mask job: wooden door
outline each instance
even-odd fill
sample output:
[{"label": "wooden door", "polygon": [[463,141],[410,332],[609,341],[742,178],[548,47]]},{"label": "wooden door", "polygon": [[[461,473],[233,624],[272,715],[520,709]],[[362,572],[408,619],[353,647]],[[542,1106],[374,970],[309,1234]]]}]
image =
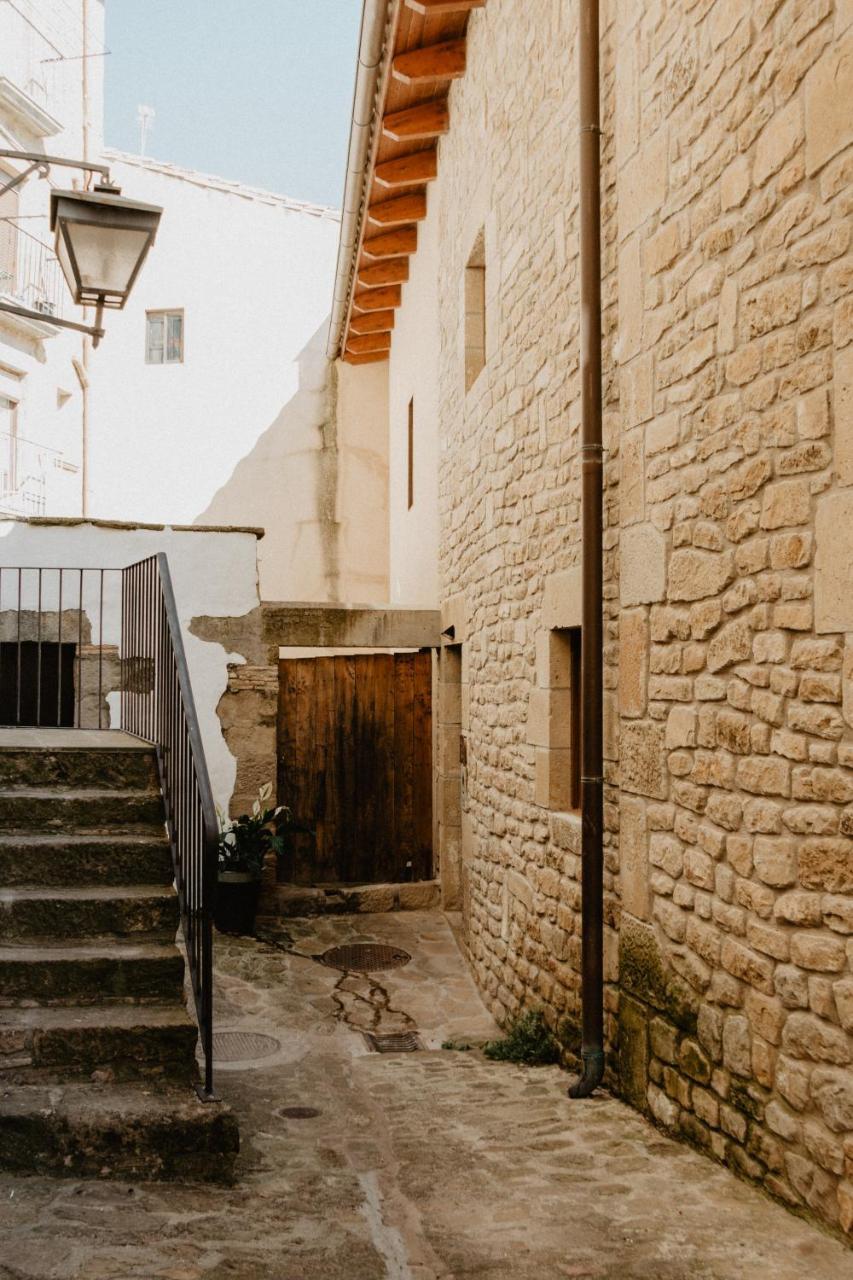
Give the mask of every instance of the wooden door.
[{"label": "wooden door", "polygon": [[431,652],[280,660],[279,669],[278,758],[278,800],[292,810],[296,827],[281,878],[294,883],[380,883],[432,877],[432,803]]}]

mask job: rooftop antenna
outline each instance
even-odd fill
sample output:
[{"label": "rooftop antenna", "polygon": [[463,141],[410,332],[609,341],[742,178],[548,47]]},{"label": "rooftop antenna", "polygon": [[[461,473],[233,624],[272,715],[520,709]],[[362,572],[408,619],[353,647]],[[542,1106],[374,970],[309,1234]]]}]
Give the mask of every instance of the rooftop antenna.
[{"label": "rooftop antenna", "polygon": [[146,140],[149,127],[156,114],[154,108],[148,105],[143,104],[139,104],[137,110],[137,115],[139,123],[140,136],[139,155],[145,157]]}]

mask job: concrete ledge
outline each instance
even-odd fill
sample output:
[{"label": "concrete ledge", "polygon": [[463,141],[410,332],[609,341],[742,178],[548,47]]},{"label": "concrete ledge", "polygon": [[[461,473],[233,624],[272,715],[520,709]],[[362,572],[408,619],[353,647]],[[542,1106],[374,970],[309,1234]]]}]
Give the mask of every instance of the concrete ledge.
[{"label": "concrete ledge", "polygon": [[291,884],[264,886],[258,912],[258,923],[268,920],[326,914],[352,914],[437,909],[440,905],[440,887],[437,880],[410,883],[331,887],[299,886]]},{"label": "concrete ledge", "polygon": [[262,637],[266,646],[307,648],[322,647],[349,648],[434,648],[441,644],[441,619],[439,611],[291,602],[264,602],[262,606]]},{"label": "concrete ledge", "polygon": [[1,523],[18,523],[41,527],[74,527],[86,525],[107,529],[161,531],[168,529],[179,532],[250,534],[259,539],[265,537],[265,528],[252,526],[146,523],[84,517],[23,517],[3,514],[0,518]]}]

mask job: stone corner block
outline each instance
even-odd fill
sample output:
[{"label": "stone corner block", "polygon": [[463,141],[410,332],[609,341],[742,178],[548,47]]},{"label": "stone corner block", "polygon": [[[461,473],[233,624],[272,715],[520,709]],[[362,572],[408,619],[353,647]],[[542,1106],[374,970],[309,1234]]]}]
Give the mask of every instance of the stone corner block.
[{"label": "stone corner block", "polygon": [[582,620],[582,571],[580,565],[569,569],[549,575],[545,581],[542,615],[542,620],[545,627],[550,629],[580,627]]},{"label": "stone corner block", "polygon": [[816,534],[816,547],[814,577],[814,626],[817,633],[853,632],[853,489],[844,489],[823,495],[817,503],[815,530]]},{"label": "stone corner block", "polygon": [[650,523],[642,523],[622,530],[620,544],[620,599],[623,606],[660,602],[666,597],[666,536]]}]

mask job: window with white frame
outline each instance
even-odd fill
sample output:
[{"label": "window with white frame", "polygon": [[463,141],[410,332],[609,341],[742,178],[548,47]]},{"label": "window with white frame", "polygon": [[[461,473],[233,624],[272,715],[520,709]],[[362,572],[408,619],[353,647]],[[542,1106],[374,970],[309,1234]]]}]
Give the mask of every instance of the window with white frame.
[{"label": "window with white frame", "polygon": [[153,364],[183,363],[184,353],[184,310],[164,310],[146,312],[146,363]]}]

